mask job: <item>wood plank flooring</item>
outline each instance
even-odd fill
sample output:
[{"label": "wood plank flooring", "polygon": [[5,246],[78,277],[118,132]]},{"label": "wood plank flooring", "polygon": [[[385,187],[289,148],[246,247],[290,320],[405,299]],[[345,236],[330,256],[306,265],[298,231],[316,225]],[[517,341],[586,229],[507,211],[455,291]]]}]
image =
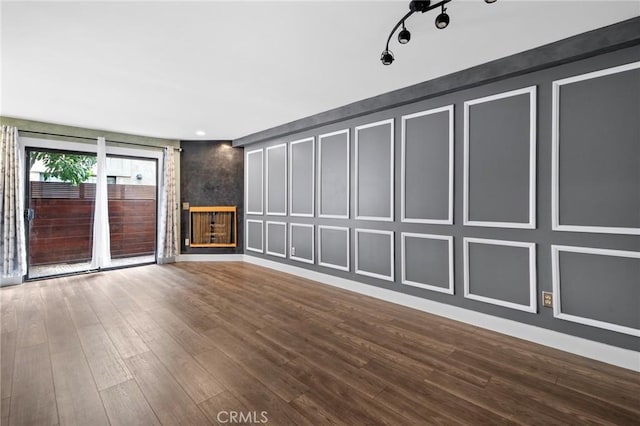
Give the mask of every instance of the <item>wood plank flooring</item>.
[{"label": "wood plank flooring", "polygon": [[255,424],[268,420],[269,425],[478,424],[597,424],[640,425],[640,374],[630,371],[260,267],[242,263],[183,263],[170,265],[156,265],[28,283],[21,286],[0,289],[0,367],[1,425],[159,425]]}]

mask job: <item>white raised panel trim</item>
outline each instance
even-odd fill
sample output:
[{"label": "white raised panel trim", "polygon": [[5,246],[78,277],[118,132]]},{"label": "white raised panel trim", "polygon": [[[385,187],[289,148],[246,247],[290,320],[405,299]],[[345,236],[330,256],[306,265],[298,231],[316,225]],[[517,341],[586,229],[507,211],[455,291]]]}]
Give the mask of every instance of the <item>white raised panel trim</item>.
[{"label": "white raised panel trim", "polygon": [[[402,116],[401,125],[401,221],[409,223],[443,224],[453,225],[454,177],[454,104],[451,105]],[[411,119],[433,114],[441,113],[442,112],[448,112],[449,119],[448,123],[449,129],[449,155],[448,206],[448,215],[446,219],[430,219],[406,218],[406,195],[405,191],[406,185],[406,122]]]},{"label": "white raised panel trim", "polygon": [[[287,222],[271,221],[266,221],[266,254],[279,257],[286,258],[287,242]],[[269,229],[270,225],[280,226],[284,228],[283,230],[284,234],[284,253],[277,252],[269,250]]]},{"label": "white raised panel trim", "polygon": [[567,252],[591,254],[606,256],[623,257],[640,259],[640,252],[594,248],[557,245],[552,245],[552,277],[554,298],[553,309],[554,317],[565,320],[591,326],[631,335],[636,337],[640,337],[640,329],[636,329],[629,327],[598,320],[565,313],[562,312],[561,297],[560,263],[559,260],[560,252]]},{"label": "white raised panel trim", "polygon": [[[350,214],[350,139],[349,128],[337,131],[318,136],[318,165],[319,173],[317,185],[318,185],[318,198],[317,202],[318,208],[318,217],[323,218],[327,218],[348,219]],[[342,215],[322,214],[322,203],[322,143],[323,139],[333,136],[339,135],[342,134],[346,134],[346,160],[347,166],[346,170],[347,184],[346,211],[346,215]]]},{"label": "white raised panel trim", "polygon": [[[348,271],[350,270],[350,229],[347,227],[341,227],[333,226],[319,225],[318,228],[318,263],[319,265],[339,270]],[[346,233],[347,243],[347,266],[338,265],[322,261],[322,230],[326,230],[324,229],[331,230],[341,231]]]},{"label": "white raised panel trim", "polygon": [[[394,231],[376,230],[356,228],[355,231],[355,273],[358,274],[393,282],[395,278],[394,265]],[[360,233],[380,234],[389,236],[390,254],[390,276],[370,272],[359,269],[359,241],[358,237]]]},{"label": "white raised panel trim", "polygon": [[[266,174],[265,172],[266,180],[266,214],[276,216],[286,216],[287,212],[288,186],[286,181],[287,179],[287,172],[286,174],[288,160],[287,151],[287,144],[285,143],[276,145],[265,148],[267,152],[266,157]],[[285,168],[285,177],[284,188],[285,194],[284,207],[284,211],[274,211],[270,209],[269,196],[269,169],[270,165],[269,158],[269,151],[276,149],[284,149],[285,155],[284,154]]]},{"label": "white raised panel trim", "polygon": [[[401,283],[407,285],[453,295],[454,293],[454,279],[453,246],[453,236],[415,233],[401,232],[401,254],[402,258],[401,265]],[[406,278],[406,239],[409,238],[434,239],[447,241],[448,245],[448,266],[449,278],[448,287],[442,287],[426,283],[411,281]]]},{"label": "white raised panel trim", "polygon": [[315,182],[311,183],[311,213],[298,213],[293,210],[292,173],[293,175],[293,146],[297,144],[306,143],[312,143],[312,157],[311,161],[312,173],[312,179],[315,179],[315,137],[310,137],[290,142],[289,151],[289,161],[288,167],[289,171],[288,175],[289,185],[288,197],[289,201],[289,216],[302,217],[314,217],[315,211]]},{"label": "white raised panel trim", "polygon": [[[262,220],[246,219],[246,234],[245,241],[246,239],[245,249],[248,251],[252,251],[260,253],[264,253],[264,225]],[[250,236],[250,231],[249,223],[259,223],[261,231],[260,232],[260,239],[261,243],[260,248],[254,247],[249,246]]]},{"label": "white raised panel trim", "polygon": [[[394,219],[394,188],[395,184],[394,173],[394,118],[383,120],[355,127],[355,200],[356,220],[388,221],[392,222]],[[390,212],[390,216],[361,216],[359,213],[358,192],[359,182],[359,169],[358,165],[359,161],[359,131],[367,128],[389,125],[390,129],[389,141],[390,145],[390,174],[389,178],[390,184],[390,201],[389,199]]]},{"label": "white raised panel trim", "polygon": [[[247,215],[262,215],[264,210],[264,167],[263,148],[254,150],[246,152],[245,159],[245,204],[247,207]],[[249,210],[249,182],[252,177],[249,171],[249,159],[251,155],[260,155],[261,168],[262,174],[260,177],[261,186],[260,197],[260,205],[261,207],[259,211],[253,211]]]},{"label": "white raised panel trim", "polygon": [[[493,95],[464,102],[464,151],[463,182],[463,225],[468,226],[496,227],[505,228],[536,229],[536,154],[537,150],[536,145],[537,111],[536,100],[537,86],[531,86],[524,88]],[[481,221],[469,220],[469,112],[470,106],[524,94],[529,94],[530,123],[529,136],[529,219],[527,223],[513,222]]]},{"label": "white raised panel trim", "polygon": [[552,82],[552,196],[552,230],[558,231],[600,233],[640,235],[640,228],[613,227],[574,225],[566,225],[560,224],[559,211],[559,161],[560,131],[559,133],[560,115],[560,90],[561,86],[577,82],[601,77],[640,68],[640,61],[631,63],[557,80]]},{"label": "white raised panel trim", "polygon": [[411,295],[388,289],[370,285],[324,273],[247,254],[243,256],[245,262],[260,266],[269,268],[327,285],[338,288],[443,317],[532,342],[614,365],[634,371],[640,372],[639,352],[602,343],[536,326],[499,317]]},{"label": "white raised panel trim", "polygon": [[[536,243],[523,242],[465,237],[463,240],[463,259],[464,281],[464,297],[470,299],[532,313],[537,313],[537,299],[536,290],[537,286],[536,269]],[[469,243],[527,248],[529,252],[529,305],[525,305],[479,295],[470,292],[469,271]]]},{"label": "white raised panel trim", "polygon": [[[289,259],[311,264],[315,263],[315,232],[313,224],[293,223],[289,223]],[[300,257],[293,255],[292,245],[293,229],[294,227],[307,228],[311,228],[311,259]]]}]

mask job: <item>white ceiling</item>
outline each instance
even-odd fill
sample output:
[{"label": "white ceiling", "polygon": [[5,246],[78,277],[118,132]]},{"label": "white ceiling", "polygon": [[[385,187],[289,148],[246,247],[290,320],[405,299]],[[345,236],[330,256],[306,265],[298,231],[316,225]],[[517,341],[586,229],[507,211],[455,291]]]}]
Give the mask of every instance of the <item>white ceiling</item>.
[{"label": "white ceiling", "polygon": [[[423,81],[640,15],[640,1],[534,1],[502,0],[490,5],[481,0],[454,0],[447,6],[452,22],[446,30],[437,30],[432,23],[438,13],[416,14],[407,21],[413,40],[404,47],[391,40],[397,62],[385,67],[378,61],[390,29],[408,9],[408,1],[308,1],[92,2],[1,2],[1,115],[20,118],[157,137],[185,139],[233,139],[363,99]],[[206,137],[195,136],[196,129],[206,131]]]}]

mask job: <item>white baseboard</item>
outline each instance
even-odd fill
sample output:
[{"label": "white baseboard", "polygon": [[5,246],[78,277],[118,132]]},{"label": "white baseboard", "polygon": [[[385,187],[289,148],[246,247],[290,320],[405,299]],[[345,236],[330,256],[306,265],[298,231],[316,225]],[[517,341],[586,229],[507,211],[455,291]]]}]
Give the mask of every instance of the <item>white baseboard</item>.
[{"label": "white baseboard", "polygon": [[221,262],[244,261],[246,257],[242,254],[181,254],[176,257],[176,262]]},{"label": "white baseboard", "polygon": [[286,264],[244,254],[244,261],[253,264],[266,267],[358,293],[451,319],[550,347],[624,368],[640,372],[640,353],[630,350],[609,345],[539,327],[518,322],[498,317],[385,289]]}]

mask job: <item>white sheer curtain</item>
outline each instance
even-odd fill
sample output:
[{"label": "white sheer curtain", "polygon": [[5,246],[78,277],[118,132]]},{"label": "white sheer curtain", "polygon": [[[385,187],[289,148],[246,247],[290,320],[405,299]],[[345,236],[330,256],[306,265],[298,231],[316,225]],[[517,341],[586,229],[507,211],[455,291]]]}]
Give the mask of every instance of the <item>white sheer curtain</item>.
[{"label": "white sheer curtain", "polygon": [[0,230],[2,231],[0,241],[0,255],[2,262],[2,269],[0,273],[0,283],[18,283],[22,281],[22,276],[26,274],[26,250],[24,213],[24,188],[23,184],[24,174],[24,161],[23,156],[18,147],[18,131],[16,127],[3,125],[1,129],[0,150]]},{"label": "white sheer curtain", "polygon": [[175,258],[178,250],[177,245],[178,241],[177,232],[176,197],[176,188],[174,152],[172,147],[166,146],[164,150],[163,186],[163,190],[161,195],[159,225],[158,234],[158,263],[170,263],[175,262]]},{"label": "white sheer curtain", "polygon": [[97,139],[97,166],[96,189],[94,212],[93,233],[93,246],[91,268],[102,268],[107,267],[111,264],[110,241],[110,236],[108,210],[107,176],[106,165],[106,144],[104,136]]}]

